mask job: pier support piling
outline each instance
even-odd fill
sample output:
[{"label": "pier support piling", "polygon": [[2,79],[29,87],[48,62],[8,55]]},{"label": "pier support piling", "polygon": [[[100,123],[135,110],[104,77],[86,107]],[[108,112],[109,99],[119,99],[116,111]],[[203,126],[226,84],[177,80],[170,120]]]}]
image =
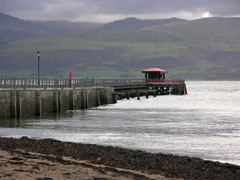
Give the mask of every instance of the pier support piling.
[{"label": "pier support piling", "polygon": [[154,91],[153,94],[154,97],[156,97],[157,93],[157,91]]},{"label": "pier support piling", "polygon": [[101,105],[100,94],[99,89],[97,89],[96,92],[96,102],[97,106],[100,106]]},{"label": "pier support piling", "polygon": [[58,91],[53,91],[53,112],[59,112],[59,104],[58,99],[59,101],[58,95],[59,95]]},{"label": "pier support piling", "polygon": [[42,105],[41,100],[41,91],[36,91],[36,114],[37,116],[41,116],[42,108],[41,103]]},{"label": "pier support piling", "polygon": [[129,94],[130,93],[126,92],[126,97],[128,101],[130,98]]},{"label": "pier support piling", "polygon": [[69,90],[71,91],[68,93],[70,93],[69,97],[70,105],[70,110],[74,110],[74,91],[73,90]]},{"label": "pier support piling", "polygon": [[22,117],[22,104],[21,91],[17,91],[17,99],[16,97],[17,101],[16,105],[17,103],[17,109],[16,107],[17,111],[17,117]]},{"label": "pier support piling", "polygon": [[140,100],[140,96],[139,93],[140,95],[139,91],[136,92],[137,98],[137,100]]},{"label": "pier support piling", "polygon": [[14,91],[11,91],[10,107],[11,115],[12,118],[16,118],[17,116],[17,97],[15,89]]},{"label": "pier support piling", "polygon": [[63,111],[63,107],[62,94],[61,90],[59,91],[58,92],[58,112],[62,112]]}]

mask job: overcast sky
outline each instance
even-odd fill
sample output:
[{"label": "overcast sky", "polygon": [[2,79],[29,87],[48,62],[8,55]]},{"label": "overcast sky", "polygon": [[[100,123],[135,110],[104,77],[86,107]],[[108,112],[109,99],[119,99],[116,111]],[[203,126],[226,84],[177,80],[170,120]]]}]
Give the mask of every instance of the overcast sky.
[{"label": "overcast sky", "polygon": [[240,17],[240,0],[0,0],[0,12],[15,16],[20,18],[34,20],[66,20],[86,22],[108,22],[121,19],[128,17],[136,17],[142,19],[148,19],[169,18],[174,17],[188,19],[196,19],[206,17],[220,16],[227,17]]}]

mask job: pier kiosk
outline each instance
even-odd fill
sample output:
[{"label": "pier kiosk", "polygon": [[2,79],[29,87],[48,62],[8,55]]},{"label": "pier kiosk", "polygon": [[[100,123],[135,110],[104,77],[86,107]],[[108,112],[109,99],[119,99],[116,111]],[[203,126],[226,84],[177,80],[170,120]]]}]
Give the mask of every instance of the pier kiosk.
[{"label": "pier kiosk", "polygon": [[158,68],[151,68],[143,70],[142,69],[142,73],[145,73],[145,80],[147,84],[147,88],[150,89],[157,89],[158,93],[158,94],[163,95],[173,94],[178,95],[182,95],[187,94],[187,92],[186,85],[184,80],[166,80],[166,73],[169,73],[166,70]]},{"label": "pier kiosk", "polygon": [[146,82],[160,82],[164,80],[165,79],[165,75],[167,72],[168,71],[158,68],[150,68],[148,69],[142,70],[142,73],[145,73],[145,78]]}]

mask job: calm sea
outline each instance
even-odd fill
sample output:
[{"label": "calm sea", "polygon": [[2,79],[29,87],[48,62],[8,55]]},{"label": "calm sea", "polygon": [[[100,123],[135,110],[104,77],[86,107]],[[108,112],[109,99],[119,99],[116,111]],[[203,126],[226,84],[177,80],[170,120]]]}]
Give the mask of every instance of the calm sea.
[{"label": "calm sea", "polygon": [[128,100],[121,100],[117,104],[104,106],[87,110],[70,111],[64,114],[47,116],[40,118],[32,118],[16,120],[10,120],[8,119],[0,121],[0,135],[16,137],[27,136],[37,138],[52,138],[64,141],[110,145],[153,152],[157,152],[191,156],[198,157],[205,159],[236,164],[240,166],[240,81],[187,81],[188,95],[182,96],[175,96],[171,95],[167,96],[150,97],[149,100],[142,96],[141,100],[134,99]]}]

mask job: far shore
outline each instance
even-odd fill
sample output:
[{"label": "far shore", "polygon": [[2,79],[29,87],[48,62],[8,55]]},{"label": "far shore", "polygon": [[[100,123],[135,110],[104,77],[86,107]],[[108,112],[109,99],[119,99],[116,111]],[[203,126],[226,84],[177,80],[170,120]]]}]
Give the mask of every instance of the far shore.
[{"label": "far shore", "polygon": [[117,179],[122,180],[128,179],[175,180],[185,179],[194,180],[235,180],[240,179],[240,166],[224,163],[214,162],[185,156],[169,155],[159,153],[157,154],[136,150],[125,149],[117,147],[65,142],[49,139],[43,139],[39,140],[23,137],[19,139],[0,137],[0,179],[18,179],[22,180],[33,179],[39,180],[64,179],[104,180],[113,180]]}]

